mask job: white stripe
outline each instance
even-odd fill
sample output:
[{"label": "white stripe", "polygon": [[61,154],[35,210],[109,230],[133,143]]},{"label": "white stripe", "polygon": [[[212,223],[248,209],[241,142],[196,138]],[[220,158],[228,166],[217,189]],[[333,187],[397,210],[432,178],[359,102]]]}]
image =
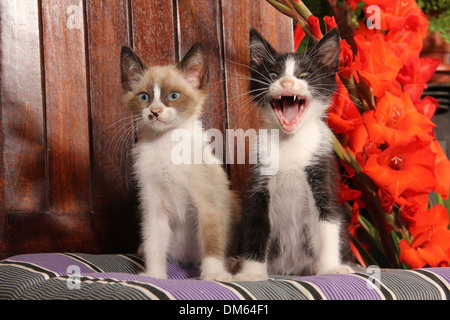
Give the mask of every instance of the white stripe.
[{"label": "white stripe", "polygon": [[[417,272],[414,270],[405,270],[408,272],[414,273],[414,274],[419,276],[423,279],[427,281],[428,283],[432,284],[434,288],[438,291],[440,295],[442,300],[444,300],[446,299],[446,295],[441,286],[432,279],[424,275],[419,272]],[[436,276],[435,272],[434,274],[433,272],[432,274]],[[443,281],[443,283],[446,283],[446,281]],[[427,270],[419,269],[425,271]]]},{"label": "white stripe", "polygon": [[290,58],[286,60],[285,75],[285,76],[289,76],[294,77],[295,64],[295,60],[292,58]]},{"label": "white stripe", "polygon": [[161,91],[159,86],[156,82],[155,84],[154,87],[153,91],[154,89],[154,101],[159,101],[160,99]]}]

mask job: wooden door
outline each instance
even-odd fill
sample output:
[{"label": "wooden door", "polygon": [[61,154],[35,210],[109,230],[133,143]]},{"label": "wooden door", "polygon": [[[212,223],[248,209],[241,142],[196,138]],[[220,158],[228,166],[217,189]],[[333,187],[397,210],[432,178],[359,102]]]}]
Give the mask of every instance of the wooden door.
[{"label": "wooden door", "polygon": [[[247,96],[248,35],[251,27],[256,28],[280,50],[292,50],[292,22],[261,0],[117,0],[111,1],[89,0],[1,0],[0,5],[0,62],[1,99],[0,146],[3,156],[0,160],[0,258],[22,253],[74,251],[95,253],[132,252],[136,250],[139,237],[139,222],[129,152],[135,138],[121,99],[120,70],[120,50],[123,45],[130,45],[149,64],[164,64],[177,62],[197,40],[204,43],[210,59],[210,95],[205,106],[203,125],[205,129],[216,128],[224,132],[228,128],[258,128],[258,122]],[[245,189],[249,174],[249,164],[237,165],[226,165],[234,188],[242,193]]]}]

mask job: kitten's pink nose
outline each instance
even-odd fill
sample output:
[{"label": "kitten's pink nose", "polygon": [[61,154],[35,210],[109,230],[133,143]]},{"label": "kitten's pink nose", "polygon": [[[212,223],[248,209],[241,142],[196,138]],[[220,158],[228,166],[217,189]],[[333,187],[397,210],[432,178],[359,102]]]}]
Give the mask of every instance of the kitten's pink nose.
[{"label": "kitten's pink nose", "polygon": [[151,114],[152,114],[156,117],[158,117],[161,112],[162,112],[162,108],[160,107],[154,107],[150,109]]},{"label": "kitten's pink nose", "polygon": [[293,85],[294,87],[294,82],[291,80],[284,80],[280,83],[281,85],[281,86],[287,89],[292,89]]}]

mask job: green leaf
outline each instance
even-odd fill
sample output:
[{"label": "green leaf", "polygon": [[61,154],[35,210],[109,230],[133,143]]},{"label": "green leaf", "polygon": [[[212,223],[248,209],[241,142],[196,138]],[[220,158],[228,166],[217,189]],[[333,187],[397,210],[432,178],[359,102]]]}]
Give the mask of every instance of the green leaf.
[{"label": "green leaf", "polygon": [[444,199],[442,197],[439,193],[435,193],[436,202],[437,204],[441,204],[442,206],[446,206],[445,203]]},{"label": "green leaf", "polygon": [[354,244],[367,266],[374,265],[378,265],[378,264],[375,259],[371,256],[369,252],[368,253],[364,247],[363,247],[359,241],[350,234],[349,235],[351,240],[353,244]]},{"label": "green leaf", "polygon": [[384,251],[380,236],[378,230],[374,227],[372,223],[362,215],[360,213],[358,220],[360,224],[366,231],[369,235],[379,250],[384,253]]},{"label": "green leaf", "polygon": [[399,258],[400,254],[400,250],[399,245],[401,239],[395,231],[392,231],[390,235],[392,240],[394,244],[394,248],[396,256],[397,261],[399,265],[403,269],[410,269],[409,265],[405,263],[401,262],[400,262]]}]

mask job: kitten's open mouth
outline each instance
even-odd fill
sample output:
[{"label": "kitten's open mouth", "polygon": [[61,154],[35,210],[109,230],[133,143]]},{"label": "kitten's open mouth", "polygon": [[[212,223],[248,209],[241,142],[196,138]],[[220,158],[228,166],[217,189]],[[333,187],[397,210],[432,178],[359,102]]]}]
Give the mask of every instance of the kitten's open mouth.
[{"label": "kitten's open mouth", "polygon": [[295,130],[300,120],[301,116],[306,109],[307,105],[307,101],[305,98],[298,96],[294,95],[292,96],[280,96],[272,98],[271,104],[275,114],[284,130],[291,132]]}]

